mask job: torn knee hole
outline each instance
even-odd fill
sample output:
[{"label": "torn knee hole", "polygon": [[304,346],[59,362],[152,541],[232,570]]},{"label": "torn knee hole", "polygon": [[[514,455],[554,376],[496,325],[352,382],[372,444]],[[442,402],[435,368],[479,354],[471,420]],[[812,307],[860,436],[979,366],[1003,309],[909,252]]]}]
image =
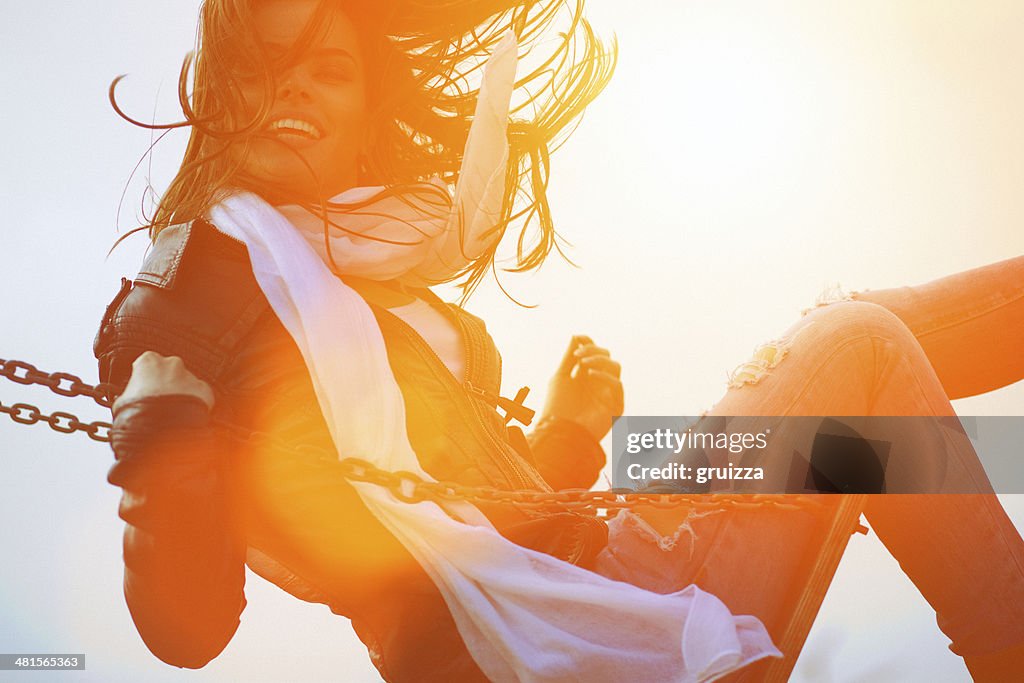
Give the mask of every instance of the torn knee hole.
[{"label": "torn knee hole", "polygon": [[752,358],[741,364],[728,373],[727,379],[729,388],[739,388],[748,384],[756,384],[773,369],[779,365],[788,354],[793,344],[801,333],[813,324],[812,320],[797,329],[792,335],[769,341],[755,348]]},{"label": "torn knee hole", "polygon": [[728,374],[728,383],[730,388],[736,388],[749,384],[754,384],[759,381],[782,361],[787,354],[792,343],[792,339],[781,339],[768,342],[759,346],[755,350],[751,359],[739,365]]},{"label": "torn knee hole", "polygon": [[691,559],[699,535],[691,524],[696,520],[725,512],[723,509],[700,511],[696,509],[689,509],[686,516],[671,535],[662,534],[640,516],[635,514],[630,516],[640,533],[664,552],[670,552],[676,548],[680,540],[685,537],[689,539],[689,552]]},{"label": "torn knee hole", "polygon": [[836,303],[856,300],[861,292],[855,290],[851,291],[844,290],[838,282],[827,285],[816,298],[813,306],[805,308],[801,311],[801,315],[805,316],[813,310]]}]

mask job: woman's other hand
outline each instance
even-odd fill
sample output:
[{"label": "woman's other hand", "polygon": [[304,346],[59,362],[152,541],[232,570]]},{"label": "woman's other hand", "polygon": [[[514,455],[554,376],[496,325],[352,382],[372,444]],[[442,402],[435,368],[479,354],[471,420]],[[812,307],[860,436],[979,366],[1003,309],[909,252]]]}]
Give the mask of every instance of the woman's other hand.
[{"label": "woman's other hand", "polygon": [[131,400],[160,395],[190,395],[200,398],[211,410],[214,404],[214,394],[211,386],[189,371],[180,357],[174,356],[166,357],[152,351],[145,351],[133,361],[131,376],[124,391],[114,403],[112,407],[113,412],[117,411],[119,406]]},{"label": "woman's other hand", "polygon": [[624,406],[624,392],[620,377],[621,365],[612,359],[608,350],[595,344],[591,338],[581,335],[572,336],[569,347],[549,385],[549,390],[542,417],[551,416],[571,420],[585,427],[597,440],[601,440],[611,428],[613,418],[622,414]]}]

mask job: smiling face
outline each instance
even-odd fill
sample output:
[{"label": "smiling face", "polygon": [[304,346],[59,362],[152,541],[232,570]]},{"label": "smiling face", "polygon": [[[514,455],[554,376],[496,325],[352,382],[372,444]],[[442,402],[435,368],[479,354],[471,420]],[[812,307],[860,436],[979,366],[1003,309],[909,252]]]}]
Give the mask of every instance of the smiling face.
[{"label": "smiling face", "polygon": [[[273,72],[274,90],[266,125],[252,139],[243,166],[244,172],[272,190],[271,194],[293,200],[310,200],[322,195],[329,197],[358,184],[359,157],[366,137],[368,113],[365,67],[359,39],[353,22],[339,10],[331,9],[321,26],[310,36],[303,36],[319,5],[316,0],[260,0],[254,9],[255,25]],[[250,117],[256,117],[267,93],[260,78],[241,78],[243,97]],[[309,44],[296,44],[302,39]]]}]

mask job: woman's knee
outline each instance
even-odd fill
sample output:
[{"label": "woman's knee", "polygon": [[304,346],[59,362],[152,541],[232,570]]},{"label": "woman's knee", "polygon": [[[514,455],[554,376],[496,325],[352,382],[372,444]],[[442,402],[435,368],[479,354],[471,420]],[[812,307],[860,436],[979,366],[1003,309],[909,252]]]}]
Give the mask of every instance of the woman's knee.
[{"label": "woman's knee", "polygon": [[[843,300],[814,308],[809,311],[783,335],[758,346],[751,358],[738,366],[730,374],[729,388],[736,388],[756,383],[776,369],[790,353],[794,351],[807,358],[824,353],[832,354],[838,347],[846,347],[856,354],[875,353],[878,339],[898,344],[915,342],[913,336],[900,319],[886,308],[877,304],[854,300]],[[858,345],[864,348],[859,351],[852,348]]]},{"label": "woman's knee", "polygon": [[821,308],[808,316],[818,329],[816,341],[823,351],[836,359],[841,349],[844,356],[850,359],[850,368],[858,368],[863,374],[861,380],[873,384],[881,381],[881,373],[891,372],[894,367],[912,366],[925,370],[931,371],[928,359],[914,334],[901,318],[887,308],[878,304],[864,301],[844,301]]},{"label": "woman's knee", "polygon": [[812,310],[806,315],[806,322],[817,326],[830,337],[838,341],[856,338],[875,338],[896,341],[913,339],[913,334],[902,320],[894,313],[880,304],[853,299],[829,304]]}]

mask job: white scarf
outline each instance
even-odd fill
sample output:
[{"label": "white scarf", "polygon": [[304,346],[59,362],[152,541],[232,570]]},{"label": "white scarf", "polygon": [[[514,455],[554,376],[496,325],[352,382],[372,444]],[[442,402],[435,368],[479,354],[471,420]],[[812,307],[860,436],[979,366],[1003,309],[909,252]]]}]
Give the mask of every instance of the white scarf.
[{"label": "white scarf", "polygon": [[[332,198],[329,204],[340,208],[328,208],[330,255],[323,239],[324,217],[300,206],[283,206],[278,209],[307,239],[320,256],[338,273],[379,280],[396,279],[408,285],[422,287],[449,281],[502,236],[495,227],[500,218],[509,152],[506,135],[511,94],[514,88],[518,46],[515,34],[510,29],[498,44],[484,71],[473,122],[468,135],[453,201],[444,181],[434,176],[430,181],[404,187],[401,198],[384,194],[386,187],[355,187]],[[345,204],[365,203],[361,208],[344,208]]]},{"label": "white scarf", "polygon": [[[766,656],[781,656],[759,620],[750,616],[733,616],[721,601],[693,585],[667,596],[608,579],[550,556],[517,546],[497,533],[485,516],[469,502],[404,504],[375,484],[352,482],[365,505],[412,554],[437,585],[474,660],[491,680],[502,681],[710,681]],[[407,438],[403,398],[390,367],[383,337],[370,308],[355,291],[333,275],[312,241],[283,214],[253,194],[232,195],[209,211],[216,228],[246,243],[256,279],[271,306],[302,353],[339,457],[361,457],[386,470],[409,470],[427,479]],[[504,153],[493,145],[505,145],[504,122],[514,78],[517,42],[511,33],[499,45],[486,68],[476,122],[502,115],[502,122],[486,136],[470,133],[466,159],[489,158],[494,165],[464,166],[453,206],[480,209],[466,212],[475,235],[493,224],[494,210],[489,187],[504,174]],[[464,263],[466,238],[435,230],[433,238],[417,248],[419,259],[401,257],[403,274],[432,282]],[[367,241],[367,251],[356,249],[352,262],[394,276],[389,248],[380,250]],[[491,145],[483,157],[469,147],[473,145]]]}]

